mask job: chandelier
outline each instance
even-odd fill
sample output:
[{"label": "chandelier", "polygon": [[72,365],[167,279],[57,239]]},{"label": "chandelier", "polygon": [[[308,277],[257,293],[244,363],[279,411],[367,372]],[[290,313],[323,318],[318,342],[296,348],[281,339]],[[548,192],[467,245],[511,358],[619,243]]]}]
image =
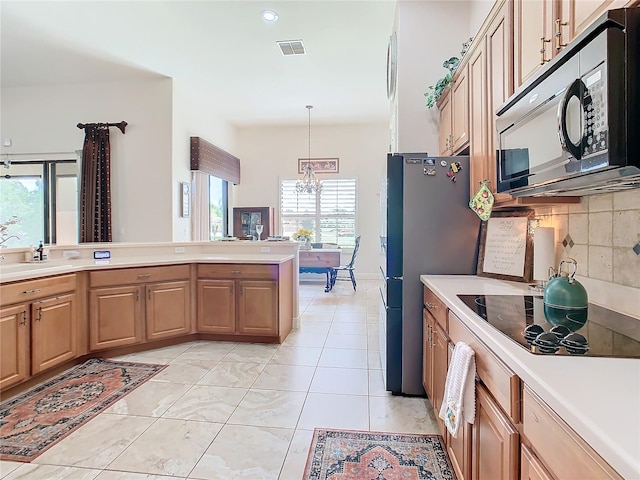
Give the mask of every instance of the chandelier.
[{"label": "chandelier", "polygon": [[297,194],[305,193],[309,194],[314,193],[320,193],[322,189],[322,186],[320,182],[316,177],[312,166],[311,159],[311,113],[312,105],[307,105],[308,113],[308,153],[307,162],[302,167],[303,177],[296,182],[296,190]]}]

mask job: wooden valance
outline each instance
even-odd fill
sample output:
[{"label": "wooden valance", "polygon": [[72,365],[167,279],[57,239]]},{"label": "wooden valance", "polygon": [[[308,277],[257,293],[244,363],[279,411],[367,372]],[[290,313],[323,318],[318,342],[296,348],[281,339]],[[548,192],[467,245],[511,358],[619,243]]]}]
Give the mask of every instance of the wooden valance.
[{"label": "wooden valance", "polygon": [[240,184],[240,160],[236,157],[214,145],[199,137],[190,137],[190,166],[191,170],[201,171],[208,174],[236,184]]}]

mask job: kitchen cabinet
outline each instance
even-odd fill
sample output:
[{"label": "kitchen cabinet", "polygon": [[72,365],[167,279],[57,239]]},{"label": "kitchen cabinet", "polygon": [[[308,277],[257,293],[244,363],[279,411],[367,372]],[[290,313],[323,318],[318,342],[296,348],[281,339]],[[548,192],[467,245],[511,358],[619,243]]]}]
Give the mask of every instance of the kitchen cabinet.
[{"label": "kitchen cabinet", "polygon": [[0,372],[0,390],[17,384],[37,374],[61,364],[77,356],[77,317],[76,276],[72,274],[11,283],[2,286],[2,304],[0,308],[0,338],[2,346]]},{"label": "kitchen cabinet", "polygon": [[554,480],[552,476],[548,472],[532,451],[525,445],[521,445],[521,469],[520,480]]},{"label": "kitchen cabinet", "polygon": [[89,272],[89,347],[92,351],[179,336],[191,333],[191,302],[190,273],[188,264],[172,266],[119,269]]},{"label": "kitchen cabinet", "polygon": [[489,393],[486,387],[478,382],[476,390],[476,418],[473,427],[473,433],[471,457],[473,480],[514,480],[518,479],[519,457],[519,436],[518,432]]},{"label": "kitchen cabinet", "polygon": [[235,335],[239,337],[248,336],[264,338],[265,340],[282,342],[292,328],[293,314],[292,284],[293,278],[293,260],[280,264],[200,264],[197,268],[197,331],[202,333]]},{"label": "kitchen cabinet", "polygon": [[554,23],[557,16],[556,12],[558,7],[555,0],[514,0],[513,5],[514,33],[513,37],[514,53],[514,67],[515,89],[519,87],[534,75],[544,64],[552,59],[556,54],[554,43],[555,38]]},{"label": "kitchen cabinet", "polygon": [[488,170],[490,157],[488,143],[488,134],[487,129],[489,117],[487,111],[487,99],[486,56],[486,39],[482,39],[475,50],[471,52],[468,67],[470,129],[469,127],[470,141],[470,196],[472,197],[485,179],[493,178]]},{"label": "kitchen cabinet", "polygon": [[554,29],[555,43],[554,47],[558,52],[569,42],[585,29],[604,12],[609,9],[621,8],[628,5],[631,6],[634,2],[627,0],[560,0],[558,14],[554,21]]},{"label": "kitchen cabinet", "polygon": [[[447,452],[458,480],[468,480],[471,478],[470,471],[472,428],[473,425],[465,422],[459,427],[457,437],[453,437],[449,431],[445,430],[444,435]],[[450,363],[455,345],[449,341],[448,350],[448,363]]]},{"label": "kitchen cabinet", "polygon": [[439,154],[442,156],[454,155],[459,153],[469,144],[469,98],[468,87],[467,66],[465,65],[458,69],[455,74],[450,88],[447,88],[437,103],[439,110]]},{"label": "kitchen cabinet", "polygon": [[547,467],[551,477],[556,479],[577,478],[588,480],[621,480],[622,478],[541,399],[535,393],[532,389],[525,385],[523,392],[523,414],[522,429],[525,440],[531,447],[532,452],[531,456]]}]

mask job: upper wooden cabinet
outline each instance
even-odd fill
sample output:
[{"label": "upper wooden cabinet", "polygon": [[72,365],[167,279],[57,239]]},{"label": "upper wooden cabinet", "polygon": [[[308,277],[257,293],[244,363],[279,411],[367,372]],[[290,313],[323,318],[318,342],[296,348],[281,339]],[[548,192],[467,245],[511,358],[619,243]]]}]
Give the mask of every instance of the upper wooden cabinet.
[{"label": "upper wooden cabinet", "polygon": [[547,62],[556,54],[554,47],[554,23],[556,16],[557,3],[553,0],[514,0],[513,4],[514,34],[513,40],[514,50],[514,76],[516,89],[530,78]]},{"label": "upper wooden cabinet", "polygon": [[554,21],[554,34],[555,38],[554,49],[559,52],[570,41],[574,38],[593,22],[600,14],[609,9],[620,8],[635,3],[628,0],[562,0],[557,3],[559,3],[558,14]]},{"label": "upper wooden cabinet", "polygon": [[457,154],[466,148],[469,143],[469,89],[467,71],[467,66],[463,65],[457,72],[450,88],[446,89],[441,98],[437,103],[439,110],[439,154],[442,156],[448,156]]}]

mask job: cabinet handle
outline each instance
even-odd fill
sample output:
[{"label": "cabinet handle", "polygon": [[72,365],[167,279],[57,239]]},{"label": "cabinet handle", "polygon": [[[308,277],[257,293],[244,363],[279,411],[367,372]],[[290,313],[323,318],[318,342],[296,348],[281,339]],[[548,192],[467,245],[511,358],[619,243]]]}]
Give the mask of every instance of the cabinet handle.
[{"label": "cabinet handle", "polygon": [[37,314],[36,321],[41,322],[42,320],[42,307],[38,307],[37,312]]},{"label": "cabinet handle", "polygon": [[243,288],[241,285],[239,288],[239,294],[242,295],[243,293]]},{"label": "cabinet handle", "polygon": [[551,41],[550,39],[546,39],[543,37],[541,37],[541,44],[540,55],[541,53],[540,65],[545,65],[543,64],[550,61],[550,59],[545,59],[545,43],[550,43]]},{"label": "cabinet handle", "polygon": [[232,285],[231,287],[230,285],[229,290],[230,295],[233,295],[234,291],[234,289]]},{"label": "cabinet handle", "polygon": [[433,304],[429,302],[426,302],[425,305],[428,309],[432,309],[437,308],[437,305]]},{"label": "cabinet handle", "polygon": [[148,278],[152,275],[150,274],[139,274],[138,273],[137,278],[141,279],[146,278]]},{"label": "cabinet handle", "polygon": [[535,413],[536,412],[531,411],[533,412],[531,412],[534,419],[536,423],[539,423],[539,420]]},{"label": "cabinet handle", "polygon": [[151,300],[151,290],[147,290],[147,297],[150,302]]},{"label": "cabinet handle", "polygon": [[27,290],[23,291],[23,294],[27,294],[28,295],[36,293],[41,291],[41,289],[37,288],[39,289],[35,289]]},{"label": "cabinet handle", "polygon": [[139,291],[136,291],[135,299],[137,303],[139,300]]},{"label": "cabinet handle", "polygon": [[231,273],[233,274],[237,274],[241,273],[240,270],[232,270]]},{"label": "cabinet handle", "polygon": [[23,317],[21,323],[20,321],[20,325],[21,325],[25,326],[26,324],[26,311],[23,311],[22,314]]},{"label": "cabinet handle", "polygon": [[556,46],[556,51],[560,51],[562,47],[566,47],[567,45],[566,43],[562,43],[562,27],[564,26],[568,26],[568,22],[562,22],[559,18],[555,20],[556,30],[555,34]]}]

